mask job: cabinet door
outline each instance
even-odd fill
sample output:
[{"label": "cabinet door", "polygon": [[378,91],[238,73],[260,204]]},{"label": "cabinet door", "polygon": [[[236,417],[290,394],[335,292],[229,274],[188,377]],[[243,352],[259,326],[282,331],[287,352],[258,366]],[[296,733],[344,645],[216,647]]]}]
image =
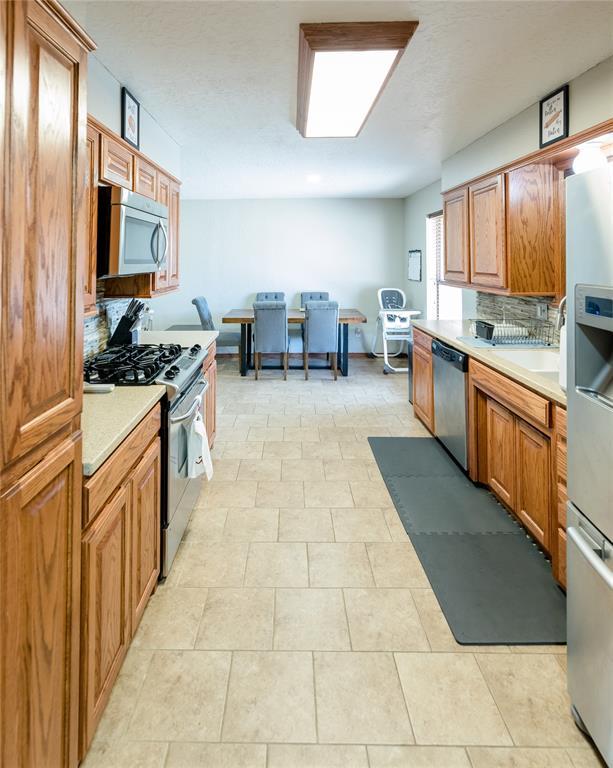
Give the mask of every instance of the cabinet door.
[{"label": "cabinet door", "polygon": [[180,227],[180,186],[177,182],[171,181],[170,186],[169,215],[169,240],[168,263],[168,288],[174,288],[179,286],[179,241],[180,235],[179,231]]},{"label": "cabinet door", "polygon": [[85,197],[87,230],[87,244],[84,261],[84,308],[85,314],[93,314],[96,309],[97,250],[98,185],[99,181],[100,141],[100,133],[92,126],[88,125],[87,130],[86,175]]},{"label": "cabinet door", "polygon": [[505,288],[507,283],[506,272],[505,241],[505,195],[503,174],[500,174],[470,186],[469,191],[470,255],[471,284],[478,286]]},{"label": "cabinet door", "polygon": [[82,324],[83,312],[81,267],[87,247],[84,196],[86,135],[85,102],[88,55],[66,27],[50,15],[52,4],[14,3],[8,4],[9,18],[14,24],[11,45],[2,47],[2,59],[8,51],[10,101],[1,114],[10,116],[11,131],[7,133],[2,176],[9,205],[3,211],[0,259],[2,317],[0,323],[0,470],[27,455],[33,449],[48,442],[80,413],[82,398]]},{"label": "cabinet door", "polygon": [[550,439],[539,432],[522,420],[517,419],[516,441],[517,513],[523,523],[544,548],[549,552],[551,547],[550,536]]},{"label": "cabinet door", "polygon": [[420,419],[432,433],[434,429],[433,373],[432,358],[431,351],[425,349],[415,344],[413,348],[413,403],[415,415]]},{"label": "cabinet door", "polygon": [[123,485],[104,507],[84,536],[82,543],[82,641],[81,690],[81,735],[80,752],[83,757],[90,743],[128,648],[130,640],[130,500],[129,487]]},{"label": "cabinet door", "polygon": [[155,167],[139,156],[135,156],[134,161],[134,191],[156,200],[157,192],[157,171]]},{"label": "cabinet door", "polygon": [[205,420],[209,446],[211,449],[213,447],[216,433],[216,394],[217,364],[214,360],[206,371],[204,375],[205,380],[208,381],[209,386],[206,392],[205,409]]},{"label": "cabinet door", "polygon": [[515,510],[515,418],[511,412],[489,397],[486,404],[487,421],[487,483],[497,496],[511,509]]},{"label": "cabinet door", "polygon": [[0,645],[0,765],[13,768],[57,768],[77,765],[77,737],[79,637],[79,610],[81,446],[78,438],[63,442],[0,498],[0,613],[2,620]]},{"label": "cabinet door", "polygon": [[121,186],[131,190],[133,189],[133,174],[134,158],[132,153],[122,144],[107,135],[102,134],[101,147],[101,155],[100,176],[101,180],[112,184]]},{"label": "cabinet door", "polygon": [[161,472],[160,438],[156,438],[147,450],[132,475],[131,485],[132,501],[132,579],[132,633],[134,633],[140,621],[150,595],[154,589],[160,572]]},{"label": "cabinet door", "polygon": [[468,189],[463,189],[459,191],[450,193],[444,197],[444,213],[443,217],[444,235],[444,256],[443,277],[445,281],[468,283],[470,278],[469,269],[468,201]]},{"label": "cabinet door", "polygon": [[[156,200],[169,208],[169,240],[172,236],[173,227],[170,218],[170,178],[158,172],[157,183],[157,189]],[[163,269],[153,274],[153,291],[164,291],[168,288],[170,249],[170,241],[169,243],[166,264]]]}]

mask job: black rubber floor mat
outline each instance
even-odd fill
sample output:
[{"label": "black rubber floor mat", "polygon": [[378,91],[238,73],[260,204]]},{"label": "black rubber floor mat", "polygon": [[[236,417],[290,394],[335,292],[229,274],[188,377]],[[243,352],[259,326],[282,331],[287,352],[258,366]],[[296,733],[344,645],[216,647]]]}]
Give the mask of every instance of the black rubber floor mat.
[{"label": "black rubber floor mat", "polygon": [[534,543],[524,535],[517,536],[478,534],[452,535],[412,534],[411,539],[455,638],[461,644],[557,644],[566,642],[566,599],[552,578],[550,566]]},{"label": "black rubber floor mat", "polygon": [[467,477],[425,477],[389,477],[386,482],[399,515],[408,533],[440,533],[444,534],[489,533],[520,534],[524,531],[486,489],[476,487]]},{"label": "black rubber floor mat", "polygon": [[456,640],[461,644],[480,645],[497,645],[562,644],[566,642],[566,598],[554,581],[549,563],[536,545],[489,492],[474,485],[433,438],[369,438],[371,448],[404,526],[410,537]]},{"label": "black rubber floor mat", "polygon": [[391,476],[411,477],[418,476],[457,476],[462,477],[463,473],[457,465],[451,460],[443,447],[435,440],[431,438],[381,437],[370,437],[368,439],[377,462],[382,473]]}]

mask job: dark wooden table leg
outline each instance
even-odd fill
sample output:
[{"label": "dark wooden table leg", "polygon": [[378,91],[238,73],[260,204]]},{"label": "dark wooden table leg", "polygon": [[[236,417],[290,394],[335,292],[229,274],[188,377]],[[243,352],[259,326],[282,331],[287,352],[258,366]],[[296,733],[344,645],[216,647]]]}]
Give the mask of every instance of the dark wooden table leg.
[{"label": "dark wooden table leg", "polygon": [[246,339],[246,324],[241,323],[240,336],[239,363],[240,375],[244,377],[247,375],[247,362]]},{"label": "dark wooden table leg", "polygon": [[247,348],[246,363],[246,367],[247,371],[253,368],[252,359],[252,328],[251,324],[246,324],[246,344]]},{"label": "dark wooden table leg", "polygon": [[349,352],[348,348],[349,344],[349,324],[345,322],[342,326],[342,337],[341,368],[341,372],[344,377],[348,376],[348,358]]}]

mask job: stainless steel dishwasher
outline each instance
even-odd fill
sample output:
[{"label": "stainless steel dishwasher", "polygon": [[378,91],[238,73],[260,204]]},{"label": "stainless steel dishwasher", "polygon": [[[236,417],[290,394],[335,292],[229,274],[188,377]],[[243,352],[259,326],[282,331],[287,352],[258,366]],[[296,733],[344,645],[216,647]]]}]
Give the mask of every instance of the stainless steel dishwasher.
[{"label": "stainless steel dishwasher", "polygon": [[461,352],[434,339],[431,346],[433,358],[434,384],[434,414],[435,434],[462,467],[467,470],[467,395],[466,386],[468,366],[468,356]]}]

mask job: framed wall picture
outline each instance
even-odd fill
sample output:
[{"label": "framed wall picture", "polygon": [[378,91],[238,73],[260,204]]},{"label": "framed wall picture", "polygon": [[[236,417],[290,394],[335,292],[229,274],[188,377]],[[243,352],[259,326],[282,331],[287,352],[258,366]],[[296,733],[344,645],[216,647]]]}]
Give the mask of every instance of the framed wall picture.
[{"label": "framed wall picture", "polygon": [[422,250],[408,250],[408,280],[413,281],[421,282],[421,274]]},{"label": "framed wall picture", "polygon": [[139,149],[140,135],[140,104],[126,88],[122,86],[121,93],[121,134],[123,139],[137,149]]},{"label": "framed wall picture", "polygon": [[539,121],[540,129],[540,147],[543,148],[562,139],[566,138],[569,134],[569,86],[567,84],[562,86],[542,99],[539,103],[540,117]]}]

